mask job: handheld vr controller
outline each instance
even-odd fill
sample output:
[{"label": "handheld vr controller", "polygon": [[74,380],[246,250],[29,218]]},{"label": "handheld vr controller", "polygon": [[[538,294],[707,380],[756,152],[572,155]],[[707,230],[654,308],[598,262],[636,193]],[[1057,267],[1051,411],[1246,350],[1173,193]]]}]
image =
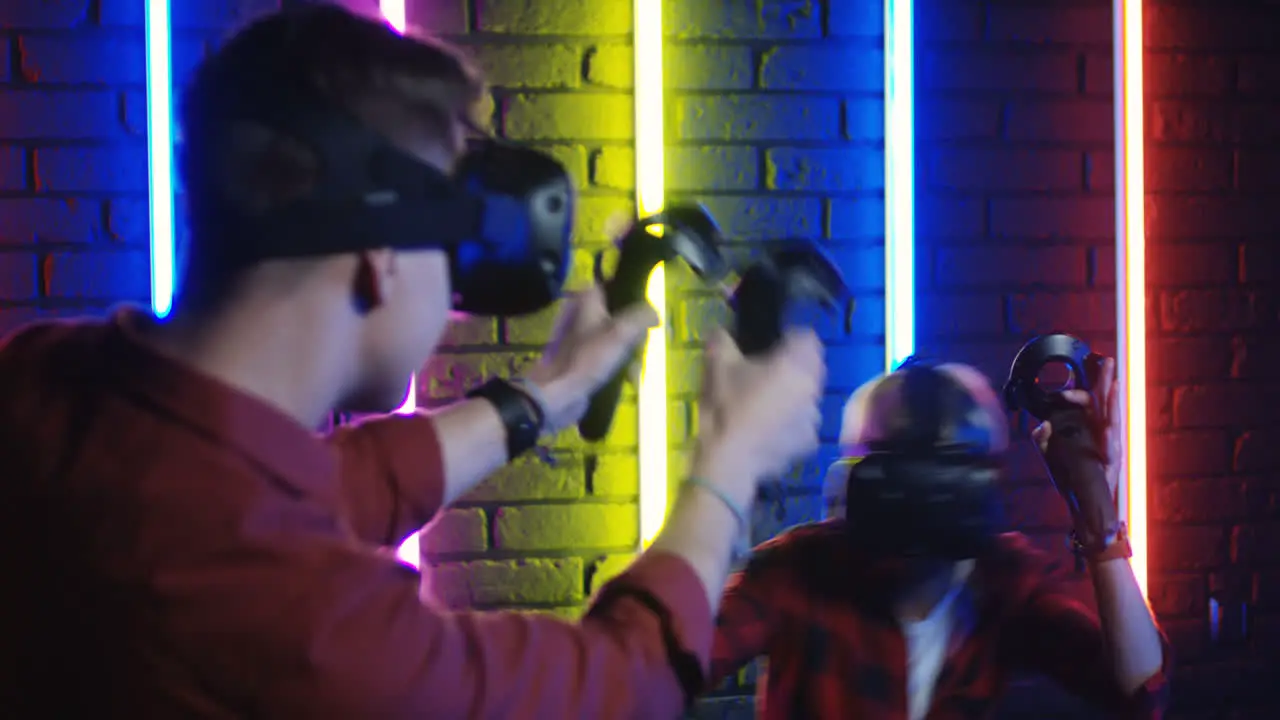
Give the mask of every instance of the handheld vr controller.
[{"label": "handheld vr controller", "polygon": [[[637,221],[620,241],[620,253],[614,276],[606,280],[602,278],[601,255],[596,258],[596,276],[603,284],[607,309],[613,313],[644,301],[647,281],[654,268],[660,263],[681,259],[699,276],[709,282],[719,282],[728,274],[729,268],[721,252],[723,241],[719,227],[707,211],[699,205],[670,207],[660,214]],[[593,442],[603,439],[610,429],[621,395],[628,368],[624,365],[612,378],[591,397],[588,409],[579,423],[579,432],[584,439]]]},{"label": "handheld vr controller", "polygon": [[1062,363],[1071,371],[1070,388],[1091,391],[1100,379],[1104,358],[1092,352],[1083,340],[1062,333],[1033,338],[1015,356],[1004,391],[1006,405],[1012,411],[1025,410],[1039,421],[1049,421],[1053,434],[1044,455],[1051,477],[1067,504],[1076,526],[1071,541],[1080,564],[1085,556],[1097,556],[1108,549],[1124,531],[1106,474],[1107,459],[1101,425],[1084,407],[1068,402],[1059,394],[1041,388],[1038,377],[1044,367],[1052,363]]},{"label": "handheld vr controller", "polygon": [[769,351],[779,343],[787,326],[797,317],[809,317],[809,311],[843,312],[844,332],[850,333],[855,305],[851,292],[837,266],[816,244],[808,241],[790,241],[767,251],[765,258],[749,267],[743,274],[730,302],[735,314],[734,338],[744,355],[755,355]]}]

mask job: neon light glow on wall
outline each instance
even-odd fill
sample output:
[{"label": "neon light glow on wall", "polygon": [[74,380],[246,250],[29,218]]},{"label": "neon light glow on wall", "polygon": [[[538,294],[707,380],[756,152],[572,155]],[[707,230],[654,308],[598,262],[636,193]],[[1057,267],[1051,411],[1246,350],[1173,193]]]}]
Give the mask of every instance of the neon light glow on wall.
[{"label": "neon light glow on wall", "polygon": [[[390,26],[398,32],[404,34],[407,24],[405,0],[380,0],[380,10],[384,18]],[[395,412],[399,414],[409,414],[415,412],[417,408],[417,379],[416,374],[410,377],[406,398],[403,403]],[[417,562],[417,535],[412,537],[413,546],[412,550],[415,563]]]},{"label": "neon light glow on wall", "polygon": [[175,234],[173,164],[172,89],[170,34],[170,9],[168,0],[145,0],[145,35],[150,239],[150,289],[153,312],[159,317],[167,316],[172,308],[175,283]]},{"label": "neon light glow on wall", "polygon": [[[668,500],[667,366],[665,268],[659,263],[648,278],[646,299],[659,312],[660,324],[648,333],[638,391],[638,435],[640,536],[642,547],[647,547],[657,535],[665,519]],[[635,132],[636,193],[637,211],[642,218],[663,210],[665,193],[662,0],[634,0]]]},{"label": "neon light glow on wall", "polygon": [[1122,512],[1127,522],[1133,554],[1131,565],[1145,597],[1148,591],[1147,438],[1147,378],[1145,246],[1144,109],[1142,0],[1113,0],[1116,144],[1117,232],[1116,245],[1118,369],[1122,392],[1121,413],[1126,454],[1119,495]]},{"label": "neon light glow on wall", "polygon": [[885,150],[886,224],[885,255],[885,351],[886,371],[890,371],[915,352],[914,207],[914,69],[913,0],[885,0]]}]

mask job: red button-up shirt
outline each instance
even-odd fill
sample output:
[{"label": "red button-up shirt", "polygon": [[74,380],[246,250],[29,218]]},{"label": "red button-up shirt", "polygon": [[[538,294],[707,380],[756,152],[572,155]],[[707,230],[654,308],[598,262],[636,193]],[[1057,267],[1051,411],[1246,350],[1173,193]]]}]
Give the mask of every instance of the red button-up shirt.
[{"label": "red button-up shirt", "polygon": [[[669,657],[672,643],[705,662],[712,637],[711,614],[703,589],[689,565],[671,555],[648,554],[612,584],[650,594],[613,593],[579,625],[521,613],[446,613],[419,600],[419,574],[378,550],[421,528],[439,510],[442,499],[441,453],[430,416],[381,418],[322,438],[256,399],[151,351],[130,330],[140,316],[122,312],[108,322],[49,323],[28,327],[4,341],[0,354],[0,430],[4,603],[0,628],[0,715],[11,717],[248,718],[669,718],[679,715],[684,696]],[[676,640],[664,643],[661,615],[665,606]]]},{"label": "red button-up shirt", "polygon": [[[859,565],[845,540],[844,520],[830,520],[793,529],[759,546],[745,569],[732,577],[723,600],[713,649],[711,681],[719,681],[758,656],[767,657],[767,674],[758,683],[757,716],[765,720],[845,719],[907,720],[907,655],[904,637],[892,615],[858,579]],[[1130,697],[1117,688],[1099,618],[1070,592],[1057,565],[1018,534],[1001,535],[995,549],[979,560],[954,609],[959,620],[926,717],[930,720],[969,720],[990,716],[1016,670],[1044,673],[1100,709],[1120,717],[1151,720],[1161,718],[1168,701],[1167,668],[1171,654],[1163,634],[1165,668]]]}]

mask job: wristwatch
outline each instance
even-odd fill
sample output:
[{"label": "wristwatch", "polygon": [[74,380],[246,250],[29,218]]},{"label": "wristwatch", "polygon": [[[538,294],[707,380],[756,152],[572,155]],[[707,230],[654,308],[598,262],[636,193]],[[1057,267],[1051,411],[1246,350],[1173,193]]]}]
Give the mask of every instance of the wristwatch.
[{"label": "wristwatch", "polygon": [[466,397],[470,399],[483,399],[489,402],[497,411],[505,428],[508,459],[512,460],[535,447],[545,424],[545,415],[541,406],[527,393],[511,382],[496,378],[467,393]]}]

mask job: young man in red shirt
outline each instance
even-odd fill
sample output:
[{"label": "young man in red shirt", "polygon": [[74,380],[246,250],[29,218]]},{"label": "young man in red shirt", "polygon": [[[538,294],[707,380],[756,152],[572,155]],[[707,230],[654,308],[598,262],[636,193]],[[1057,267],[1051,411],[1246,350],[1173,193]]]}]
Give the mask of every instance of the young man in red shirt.
[{"label": "young man in red shirt", "polygon": [[[719,613],[710,680],[718,681],[760,655],[767,659],[766,674],[758,680],[757,716],[771,720],[878,718],[885,720],[958,720],[990,716],[1013,671],[1043,672],[1112,717],[1159,719],[1167,702],[1168,647],[1145,602],[1128,561],[1128,542],[1113,512],[1120,454],[1114,361],[1104,362],[1095,394],[1069,389],[1063,399],[1085,409],[1086,427],[1061,430],[1046,422],[1034,432],[1054,481],[1067,499],[1077,526],[1080,554],[1092,575],[1098,614],[1072,595],[1054,563],[1018,533],[997,533],[995,481],[1009,440],[1004,411],[984,376],[970,366],[914,364],[864,385],[846,406],[842,443],[850,459],[836,463],[826,478],[832,519],[791,529],[757,547],[747,566],[730,579]],[[1077,430],[1094,433],[1105,455],[1105,474],[1084,472],[1097,461],[1070,440]],[[908,507],[879,499],[883,491],[928,500]],[[911,514],[929,519],[913,528]],[[857,475],[859,463],[875,464]]]},{"label": "young man in red shirt", "polygon": [[[624,364],[656,317],[647,306],[608,315],[599,289],[572,301],[553,345],[521,381],[491,383],[475,397],[433,414],[383,417],[321,438],[312,432],[334,409],[383,413],[399,404],[408,378],[431,354],[461,293],[468,262],[519,257],[528,247],[466,247],[476,212],[498,212],[485,241],[502,242],[565,210],[560,199],[476,205],[476,188],[454,175],[484,90],[478,77],[452,52],[330,6],[277,13],[247,28],[204,62],[184,95],[182,180],[192,220],[185,274],[172,317],[162,320],[125,308],[103,321],[36,323],[0,344],[3,576],[6,580],[0,708],[11,717],[243,718],[667,718],[676,716],[702,684],[715,614],[745,505],[760,481],[816,447],[823,348],[812,333],[795,333],[767,357],[747,359],[724,336],[708,349],[697,447],[665,527],[650,549],[604,589],[580,624],[520,613],[446,613],[421,604],[418,574],[384,553],[536,439],[576,423],[591,393]],[[498,167],[491,182],[522,182],[519,167]]]}]

